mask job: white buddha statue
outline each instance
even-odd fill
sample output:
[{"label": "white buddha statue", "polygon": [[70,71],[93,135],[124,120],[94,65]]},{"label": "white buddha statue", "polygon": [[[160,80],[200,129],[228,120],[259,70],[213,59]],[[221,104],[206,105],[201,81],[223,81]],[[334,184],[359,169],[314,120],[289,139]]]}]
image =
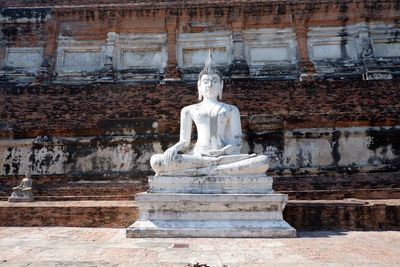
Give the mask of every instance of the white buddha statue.
[{"label": "white buddha statue", "polygon": [[11,188],[13,189],[13,193],[11,195],[8,200],[10,202],[29,202],[34,200],[34,197],[32,191],[32,181],[31,174],[30,170],[26,172],[25,176],[22,180],[20,184],[18,186]]},{"label": "white buddha statue", "polygon": [[[239,110],[237,107],[221,102],[222,97],[223,83],[221,76],[216,70],[212,68],[212,58],[210,52],[205,67],[199,75],[198,84],[199,103],[184,107],[181,111],[180,128],[180,137],[179,142],[166,150],[164,154],[157,154],[152,156],[150,162],[153,169],[157,175],[164,176],[232,175],[252,175],[265,173],[268,168],[268,159],[265,155],[247,154],[240,154],[242,143],[242,134]],[[181,153],[189,147],[191,141],[192,125],[193,121],[195,123],[198,138],[193,150],[187,153]]]}]

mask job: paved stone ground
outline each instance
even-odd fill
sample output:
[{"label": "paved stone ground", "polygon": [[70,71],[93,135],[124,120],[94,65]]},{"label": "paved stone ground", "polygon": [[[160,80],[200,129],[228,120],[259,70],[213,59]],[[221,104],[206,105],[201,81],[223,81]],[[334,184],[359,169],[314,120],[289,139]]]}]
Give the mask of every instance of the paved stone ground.
[{"label": "paved stone ground", "polygon": [[141,266],[146,267],[161,266],[165,267],[186,266],[196,267],[215,266],[224,266],[228,267],[239,266],[386,266],[400,266],[400,232],[393,231],[381,232],[299,232],[299,238],[289,239],[194,239],[125,239],[125,229],[105,228],[28,227],[2,227],[0,231],[0,266],[132,266]]}]

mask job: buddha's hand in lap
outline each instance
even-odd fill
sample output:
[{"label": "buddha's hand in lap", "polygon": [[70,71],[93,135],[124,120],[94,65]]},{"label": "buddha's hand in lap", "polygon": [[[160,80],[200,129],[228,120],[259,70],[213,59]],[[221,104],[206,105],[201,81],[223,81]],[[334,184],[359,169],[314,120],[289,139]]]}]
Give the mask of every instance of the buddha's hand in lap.
[{"label": "buddha's hand in lap", "polygon": [[204,152],[201,153],[202,156],[215,157],[217,157],[225,154],[223,150],[222,152],[222,149],[218,149],[220,150],[212,150]]},{"label": "buddha's hand in lap", "polygon": [[204,156],[216,157],[224,155],[229,155],[234,153],[234,147],[232,145],[228,145],[220,149],[212,150],[204,152],[201,154]]},{"label": "buddha's hand in lap", "polygon": [[176,156],[178,152],[178,149],[174,146],[173,146],[169,148],[164,152],[164,162],[165,166],[170,166],[171,162],[173,161]]}]

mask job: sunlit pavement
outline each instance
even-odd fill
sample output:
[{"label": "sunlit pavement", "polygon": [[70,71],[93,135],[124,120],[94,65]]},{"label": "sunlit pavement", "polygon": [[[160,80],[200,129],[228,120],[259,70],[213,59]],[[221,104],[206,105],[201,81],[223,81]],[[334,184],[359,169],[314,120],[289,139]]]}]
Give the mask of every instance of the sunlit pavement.
[{"label": "sunlit pavement", "polygon": [[350,266],[400,266],[400,231],[370,232],[298,232],[298,238],[271,239],[201,238],[179,238],[129,239],[125,237],[125,229],[105,228],[28,227],[2,227],[0,231],[0,266],[7,266],[151,266],[194,266],[198,267],[213,266]]}]

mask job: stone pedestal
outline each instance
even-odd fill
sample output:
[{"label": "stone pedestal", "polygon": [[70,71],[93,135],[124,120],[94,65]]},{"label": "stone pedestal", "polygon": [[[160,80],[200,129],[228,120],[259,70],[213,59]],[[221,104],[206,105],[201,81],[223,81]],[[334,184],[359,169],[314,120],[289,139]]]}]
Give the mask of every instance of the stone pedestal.
[{"label": "stone pedestal", "polygon": [[32,192],[30,191],[22,191],[16,190],[18,191],[14,191],[8,199],[9,202],[32,202],[34,201],[34,197]]},{"label": "stone pedestal", "polygon": [[287,195],[276,193],[272,190],[272,178],[264,175],[257,176],[209,176],[187,177],[154,176],[149,178],[149,192],[137,194],[136,199],[139,206],[140,216],[138,220],[126,230],[127,237],[296,237],[296,230],[283,220],[282,212],[288,200]]}]

